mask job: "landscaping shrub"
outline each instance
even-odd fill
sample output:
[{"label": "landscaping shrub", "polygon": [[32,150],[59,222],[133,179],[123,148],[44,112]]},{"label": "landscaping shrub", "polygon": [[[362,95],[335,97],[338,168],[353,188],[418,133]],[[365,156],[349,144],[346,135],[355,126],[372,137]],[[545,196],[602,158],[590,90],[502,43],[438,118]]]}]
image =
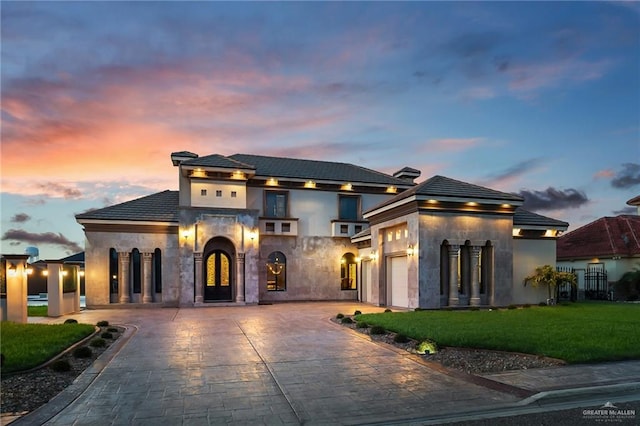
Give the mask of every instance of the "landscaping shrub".
[{"label": "landscaping shrub", "polygon": [[372,326],[370,330],[370,334],[379,335],[386,334],[386,330],[384,327],[380,326]]},{"label": "landscaping shrub", "polygon": [[432,340],[428,339],[420,342],[416,345],[416,352],[419,354],[425,354],[427,353],[432,354],[436,353],[438,349],[437,344]]},{"label": "landscaping shrub", "polygon": [[541,302],[537,305],[540,306],[548,306],[546,302]]},{"label": "landscaping shrub", "polygon": [[66,360],[58,360],[54,362],[50,366],[53,371],[60,372],[66,372],[71,370],[71,367],[70,363]]},{"label": "landscaping shrub", "polygon": [[521,306],[524,308],[528,308],[532,306],[529,304],[525,304]]},{"label": "landscaping shrub", "polygon": [[356,323],[356,327],[359,328],[367,328],[370,326],[364,321],[359,321]]},{"label": "landscaping shrub", "polygon": [[514,310],[512,309],[517,309],[517,306],[512,304],[508,305],[507,309]]},{"label": "landscaping shrub", "polygon": [[109,325],[109,323],[110,322],[102,320],[104,321],[99,321],[96,325],[100,327],[105,327]]},{"label": "landscaping shrub", "polygon": [[406,335],[399,333],[394,336],[394,342],[399,343],[405,343],[409,341],[408,337]]},{"label": "landscaping shrub", "polygon": [[423,310],[422,308],[418,307],[413,310],[416,312],[418,312]]},{"label": "landscaping shrub", "polygon": [[359,315],[363,313],[359,310],[355,310],[354,315],[355,317],[355,315]]},{"label": "landscaping shrub", "polygon": [[79,322],[75,319],[71,318],[64,320],[64,324],[76,324]]},{"label": "landscaping shrub", "polygon": [[386,308],[384,312],[386,313],[391,312],[392,312],[392,310],[387,308],[387,310]]},{"label": "landscaping shrub", "polygon": [[106,345],[106,341],[102,338],[95,338],[91,340],[90,345],[90,346],[98,348],[99,347],[105,347]]},{"label": "landscaping shrub", "polygon": [[104,339],[113,339],[113,334],[110,332],[104,332],[102,333],[101,333],[100,337]]},{"label": "landscaping shrub", "polygon": [[475,306],[474,307],[470,307],[469,310],[472,311],[479,311],[480,309],[479,307]]},{"label": "landscaping shrub", "polygon": [[352,324],[354,321],[349,317],[345,317],[341,319],[341,323],[344,324]]},{"label": "landscaping shrub", "polygon": [[344,318],[344,314],[340,313],[339,312],[336,316],[336,319],[340,319]]},{"label": "landscaping shrub", "polygon": [[117,333],[119,331],[118,329],[113,327],[110,327],[106,330],[109,332],[113,333]]},{"label": "landscaping shrub", "polygon": [[73,356],[77,358],[90,358],[93,354],[91,349],[89,347],[85,346],[82,346],[75,348],[73,352]]}]

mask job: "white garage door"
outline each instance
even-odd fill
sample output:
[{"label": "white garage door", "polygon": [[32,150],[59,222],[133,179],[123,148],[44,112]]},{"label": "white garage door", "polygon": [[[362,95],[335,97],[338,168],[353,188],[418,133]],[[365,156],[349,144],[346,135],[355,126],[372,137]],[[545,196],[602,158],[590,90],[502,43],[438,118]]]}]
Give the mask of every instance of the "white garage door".
[{"label": "white garage door", "polygon": [[408,307],[408,286],[407,279],[408,275],[407,266],[407,257],[392,257],[390,260],[390,266],[391,272],[389,276],[391,280],[391,306],[404,307]]}]

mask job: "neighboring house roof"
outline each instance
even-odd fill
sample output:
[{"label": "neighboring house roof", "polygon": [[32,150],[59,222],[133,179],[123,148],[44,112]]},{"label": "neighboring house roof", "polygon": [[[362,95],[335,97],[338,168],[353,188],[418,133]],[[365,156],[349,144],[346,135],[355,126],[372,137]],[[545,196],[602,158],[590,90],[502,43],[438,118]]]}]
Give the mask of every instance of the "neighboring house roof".
[{"label": "neighboring house roof", "polygon": [[626,257],[640,255],[640,216],[630,215],[621,215],[614,217],[603,217],[565,234],[558,239],[557,246],[557,259],[561,260],[615,256],[621,256]]},{"label": "neighboring house roof", "polygon": [[406,187],[414,184],[384,173],[351,164],[345,163],[300,159],[243,154],[234,154],[227,158],[255,167],[256,175],[267,177],[273,177],[328,181],[390,185]]},{"label": "neighboring house roof", "polygon": [[76,263],[84,262],[85,260],[85,252],[81,252],[66,257],[59,260],[63,262]]},{"label": "neighboring house roof", "polygon": [[569,223],[562,221],[537,214],[523,209],[519,207],[515,211],[513,222],[515,227],[530,226],[552,227],[555,228],[561,227],[566,229],[569,225]]},{"label": "neighboring house roof", "polygon": [[112,206],[76,215],[76,219],[81,220],[116,220],[139,221],[172,222],[178,222],[177,214],[178,210],[179,192],[167,190],[161,192]]},{"label": "neighboring house roof", "polygon": [[627,201],[627,204],[633,206],[640,206],[640,195],[637,196]]},{"label": "neighboring house roof", "polygon": [[375,207],[367,211],[370,212],[414,196],[419,196],[423,198],[431,197],[441,199],[462,199],[499,200],[508,203],[514,203],[517,205],[523,204],[523,198],[516,195],[495,190],[442,176],[436,175],[423,182],[403,192]]}]

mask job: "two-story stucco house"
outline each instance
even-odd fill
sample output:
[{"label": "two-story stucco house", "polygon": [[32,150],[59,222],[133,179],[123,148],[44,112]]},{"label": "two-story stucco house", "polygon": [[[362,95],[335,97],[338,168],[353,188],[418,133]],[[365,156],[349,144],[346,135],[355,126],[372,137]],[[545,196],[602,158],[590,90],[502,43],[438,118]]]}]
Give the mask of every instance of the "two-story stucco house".
[{"label": "two-story stucco house", "polygon": [[179,173],[179,190],[163,192],[76,216],[86,234],[85,251],[86,302],[88,307],[122,304],[200,306],[211,303],[236,304],[301,300],[359,300],[376,304],[408,308],[468,305],[503,305],[511,303],[534,303],[544,299],[534,289],[522,287],[522,279],[538,265],[555,262],[555,238],[568,224],[521,210],[521,197],[438,176],[417,185],[414,181],[421,172],[407,167],[390,175],[351,164],[242,154],[201,156],[188,152],[176,152],[170,156]]}]

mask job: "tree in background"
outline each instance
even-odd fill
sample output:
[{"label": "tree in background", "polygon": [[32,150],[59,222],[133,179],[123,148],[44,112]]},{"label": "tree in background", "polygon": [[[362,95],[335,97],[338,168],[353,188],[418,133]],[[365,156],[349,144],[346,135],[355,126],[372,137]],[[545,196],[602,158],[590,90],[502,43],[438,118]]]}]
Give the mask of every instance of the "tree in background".
[{"label": "tree in background", "polygon": [[555,292],[556,287],[565,283],[569,283],[573,286],[577,286],[577,278],[575,274],[570,272],[560,272],[556,270],[556,268],[550,265],[545,265],[536,268],[534,274],[529,276],[524,279],[525,286],[530,282],[534,287],[545,286],[548,288],[548,304],[554,304],[555,300],[552,296]]},{"label": "tree in background", "polygon": [[631,271],[626,272],[616,283],[614,287],[616,296],[618,293],[622,299],[629,301],[634,301],[639,299],[640,295],[640,264]]}]

